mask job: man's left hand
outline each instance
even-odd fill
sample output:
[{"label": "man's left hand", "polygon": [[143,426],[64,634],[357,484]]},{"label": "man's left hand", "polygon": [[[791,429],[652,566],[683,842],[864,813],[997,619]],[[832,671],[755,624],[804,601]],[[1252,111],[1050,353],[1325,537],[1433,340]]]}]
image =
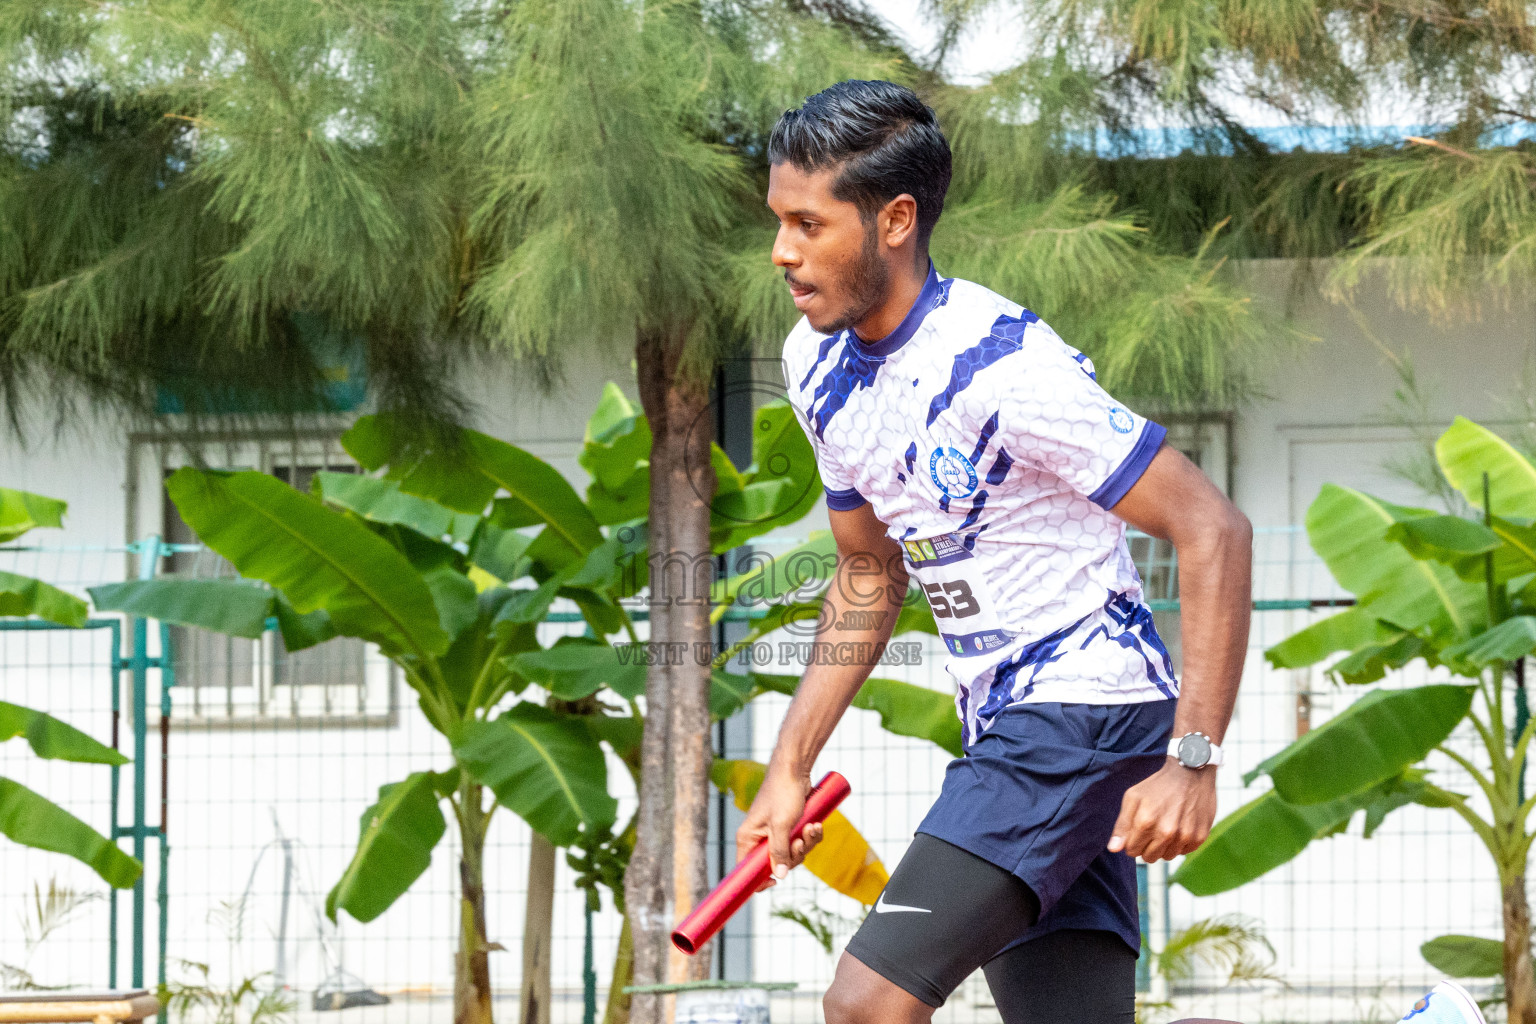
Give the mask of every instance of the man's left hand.
[{"label": "man's left hand", "polygon": [[1216,806],[1215,772],[1213,768],[1189,769],[1170,758],[1163,768],[1126,792],[1108,847],[1111,852],[1124,852],[1150,862],[1172,858],[1195,850],[1208,836],[1214,821]]}]

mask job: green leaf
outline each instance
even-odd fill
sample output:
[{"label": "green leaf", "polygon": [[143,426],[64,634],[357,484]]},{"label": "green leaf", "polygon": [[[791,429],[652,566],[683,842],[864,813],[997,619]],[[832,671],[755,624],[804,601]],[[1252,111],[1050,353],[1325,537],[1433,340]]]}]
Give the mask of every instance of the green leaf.
[{"label": "green leaf", "polygon": [[963,756],[961,723],[958,716],[953,695],[902,681],[883,678],[868,678],[855,696],[852,706],[878,713],[883,728],[897,735],[929,740],[956,757]]},{"label": "green leaf", "polygon": [[397,481],[371,477],[353,473],[321,472],[314,475],[313,490],[322,500],[349,510],[373,522],[403,526],[436,540],[468,541],[481,521],[478,516],[455,511],[426,498],[402,492]]},{"label": "green leaf", "polygon": [[[510,626],[503,632],[496,632],[498,617],[514,593],[505,587],[495,587],[478,594],[476,600],[476,622],[457,635],[447,653],[439,660],[440,668],[458,706],[462,709],[466,708],[478,679],[484,674],[486,678],[477,703],[490,699],[510,671],[505,666],[503,656],[539,647],[531,625],[519,630]],[[494,651],[498,640],[502,645],[499,652]],[[492,653],[499,654],[493,661]]]},{"label": "green leaf", "polygon": [[166,480],[167,490],[182,516],[204,542],[235,565],[243,576],[263,580],[283,592],[299,613],[325,609],[338,633],[374,641],[388,654],[438,655],[445,651],[450,639],[441,626],[430,589],[403,554],[367,527],[260,472],[218,473],[183,467]]},{"label": "green leaf", "polygon": [[277,621],[284,649],[290,653],[311,647],[337,636],[336,630],[327,612],[318,610],[305,614],[298,613],[281,593],[274,593],[273,614]]},{"label": "green leaf", "polygon": [[1510,662],[1536,651],[1536,617],[1521,615],[1512,617],[1462,643],[1450,647],[1441,652],[1441,660],[1468,673],[1475,673],[1497,661]]},{"label": "green leaf", "polygon": [[1301,630],[1265,651],[1266,660],[1275,668],[1299,668],[1314,664],[1336,651],[1353,649],[1399,636],[1400,632],[1389,628],[1368,611],[1355,607],[1321,620]]},{"label": "green leaf", "polygon": [[1503,942],[1491,939],[1449,933],[1421,944],[1420,951],[1424,959],[1437,970],[1450,977],[1467,978],[1498,977],[1503,974]]},{"label": "green leaf", "polygon": [[469,554],[470,561],[504,582],[510,582],[526,574],[531,566],[531,560],[523,556],[532,542],[532,537],[513,530],[506,529],[487,521],[482,521],[480,528],[471,542]]},{"label": "green leaf", "polygon": [[19,844],[69,856],[89,866],[108,884],[116,888],[130,888],[143,872],[142,865],[119,849],[115,844],[67,811],[19,783],[0,776],[0,832]]},{"label": "green leaf", "polygon": [[1269,773],[1277,791],[1289,803],[1299,805],[1321,804],[1359,791],[1400,774],[1404,768],[1419,761],[1447,737],[1468,713],[1475,687],[1437,684],[1402,690],[1375,690],[1265,761],[1244,776],[1245,783],[1260,773]]},{"label": "green leaf", "polygon": [[1447,628],[1458,637],[1468,636],[1486,617],[1484,588],[1461,579],[1447,565],[1415,558],[1400,545],[1386,539],[1386,531],[1396,522],[1435,515],[1427,510],[1398,506],[1350,489],[1326,483],[1308,510],[1306,524],[1311,544],[1341,585],[1356,595],[1369,613],[1408,632],[1431,626]]},{"label": "green leaf", "polygon": [[433,849],[446,832],[446,822],[440,807],[435,772],[414,772],[401,782],[381,786],[378,800],[361,814],[358,847],[342,876],[326,897],[325,914],[335,923],[339,909],[344,909],[359,922],[371,922],[389,908],[430,865]]},{"label": "green leaf", "polygon": [[1361,685],[1377,681],[1385,677],[1387,671],[1401,668],[1420,656],[1430,665],[1438,664],[1439,660],[1432,646],[1414,634],[1400,634],[1387,643],[1366,645],[1328,668],[1328,674],[1350,685]]},{"label": "green leaf", "polygon": [[232,579],[177,579],[164,578],[103,585],[88,589],[96,608],[106,611],[116,611],[184,626],[197,627],[228,635],[257,639],[265,631],[267,619],[274,613],[274,592],[247,581]]},{"label": "green leaf", "polygon": [[[854,696],[851,706],[879,713],[882,727],[897,735],[929,740],[957,757],[962,756],[961,725],[952,695],[914,684],[871,676]],[[794,695],[801,677],[753,672],[752,679],[761,691]]]},{"label": "green leaf", "polygon": [[1386,532],[1386,538],[1402,545],[1416,558],[1436,560],[1454,567],[1468,564],[1481,565],[1481,556],[1499,548],[1503,542],[1493,530],[1479,522],[1453,515],[1432,515],[1395,522]]},{"label": "green leaf", "polygon": [[[465,431],[467,447],[482,472],[498,486],[508,491],[512,500],[532,511],[545,526],[539,537],[548,536],[569,551],[569,559],[584,556],[605,541],[599,525],[570,483],[550,464],[518,447],[473,431]],[[545,557],[550,569],[558,569],[567,561]],[[508,521],[499,520],[499,525],[508,526]]]},{"label": "green leaf", "polygon": [[[627,489],[638,472],[647,468],[652,441],[652,435],[646,417],[639,413],[615,382],[607,381],[597,406],[587,423],[578,462],[593,478],[595,486],[605,491],[617,491]],[[641,494],[649,494],[647,486],[639,489]]]},{"label": "green leaf", "polygon": [[499,803],[517,813],[558,847],[576,843],[584,828],[588,833],[612,826],[618,803],[607,792],[606,762],[600,745],[578,718],[559,716],[543,707],[523,701],[493,721],[467,723],[461,742],[454,746],[456,759],[476,780],[492,789]]},{"label": "green leaf", "polygon": [[66,502],[28,492],[0,487],[0,544],[14,540],[34,528],[62,528],[62,518],[67,508]]},{"label": "green leaf", "polygon": [[1197,896],[1209,896],[1232,889],[1257,878],[1297,856],[1312,840],[1338,833],[1356,812],[1374,797],[1370,794],[1358,794],[1324,803],[1301,806],[1289,804],[1272,789],[1218,821],[1204,843],[1187,857],[1170,879]]},{"label": "green leaf", "polygon": [[768,558],[755,550],[751,556],[752,568],[714,583],[711,592],[711,602],[717,606],[741,603],[749,607],[767,604],[790,593],[803,593],[821,581],[831,578],[836,568],[836,543],[829,529],[810,532],[806,542],[774,558]]},{"label": "green leaf", "polygon": [[606,687],[626,698],[633,699],[644,693],[647,668],[642,657],[627,661],[614,646],[600,640],[580,637],[561,637],[551,648],[516,655],[507,662],[510,668],[564,700],[578,700]]},{"label": "green leaf", "polygon": [[486,476],[464,446],[449,450],[422,445],[420,432],[412,430],[397,417],[385,414],[361,417],[340,439],[343,447],[364,469],[375,470],[388,466],[387,478],[398,482],[403,491],[429,498],[441,505],[462,513],[480,516],[496,492],[496,482]]},{"label": "green leaf", "polygon": [[711,671],[709,699],[709,708],[712,720],[718,721],[730,718],[756,696],[758,692],[751,676],[729,672],[716,668]]},{"label": "green leaf", "polygon": [[814,507],[823,491],[813,452],[804,431],[800,426],[786,398],[779,397],[757,409],[753,416],[753,461],[746,478],[749,485],[769,481],[782,481],[793,498],[779,513],[780,522],[796,522]]},{"label": "green leaf", "polygon": [[35,754],[40,757],[82,763],[121,765],[130,763],[127,757],[72,726],[45,713],[0,700],[0,743],[19,736],[24,736]]},{"label": "green leaf", "polygon": [[1458,415],[1435,445],[1436,458],[1448,481],[1476,508],[1483,508],[1483,473],[1488,473],[1493,514],[1505,517],[1536,518],[1536,467],[1508,442],[1488,429]]},{"label": "green leaf", "polygon": [[82,600],[40,580],[0,570],[0,616],[26,617],[32,615],[62,625],[77,628],[85,625],[89,611],[88,605]]}]

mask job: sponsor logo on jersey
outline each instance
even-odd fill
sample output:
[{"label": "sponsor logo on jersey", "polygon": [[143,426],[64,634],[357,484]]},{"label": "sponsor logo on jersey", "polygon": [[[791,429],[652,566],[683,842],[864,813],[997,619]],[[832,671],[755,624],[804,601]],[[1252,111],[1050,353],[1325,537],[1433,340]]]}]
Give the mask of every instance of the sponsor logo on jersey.
[{"label": "sponsor logo on jersey", "polygon": [[1134,422],[1130,413],[1121,407],[1112,407],[1109,412],[1109,423],[1116,432],[1124,434],[1130,432],[1134,426]]},{"label": "sponsor logo on jersey", "polygon": [[935,484],[950,498],[963,498],[973,493],[977,488],[978,478],[974,467],[966,456],[954,448],[941,446],[934,449],[930,459],[930,474]]}]

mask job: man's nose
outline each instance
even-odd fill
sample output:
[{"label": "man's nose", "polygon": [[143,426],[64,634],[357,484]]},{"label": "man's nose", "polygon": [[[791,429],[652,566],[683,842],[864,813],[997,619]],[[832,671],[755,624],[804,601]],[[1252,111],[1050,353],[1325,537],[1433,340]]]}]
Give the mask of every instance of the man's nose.
[{"label": "man's nose", "polygon": [[786,236],[786,232],[782,225],[777,234],[772,250],[772,259],[776,266],[786,268],[797,266],[800,262],[799,254],[789,242]]}]

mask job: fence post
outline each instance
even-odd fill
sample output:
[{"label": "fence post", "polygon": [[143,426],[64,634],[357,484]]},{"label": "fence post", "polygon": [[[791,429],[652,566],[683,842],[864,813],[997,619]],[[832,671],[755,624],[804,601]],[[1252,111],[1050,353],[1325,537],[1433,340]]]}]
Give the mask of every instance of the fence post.
[{"label": "fence post", "polygon": [[[147,648],[148,621],[136,616],[133,620],[133,651],[130,663],[133,689],[132,693],[134,738],[134,807],[133,840],[134,857],[142,864],[145,858],[145,842],[147,831],[145,762],[147,754],[147,672],[150,665]],[[142,873],[134,885],[132,986],[138,988],[144,985],[145,892],[144,879]],[[159,535],[151,535],[140,544],[139,580],[153,579],[159,561],[161,541]]]}]

